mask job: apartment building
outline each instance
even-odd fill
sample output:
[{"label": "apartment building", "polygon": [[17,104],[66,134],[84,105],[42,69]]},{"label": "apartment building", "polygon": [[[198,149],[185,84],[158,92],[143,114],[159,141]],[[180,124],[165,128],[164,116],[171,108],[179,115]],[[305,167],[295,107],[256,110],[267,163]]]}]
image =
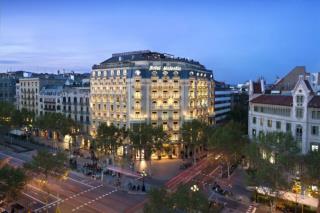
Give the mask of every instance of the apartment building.
[{"label": "apartment building", "polygon": [[272,86],[270,91],[265,90],[264,81],[256,82],[250,82],[249,95],[249,107],[248,130],[249,137],[252,139],[262,133],[275,131],[288,132],[292,134],[297,141],[302,153],[306,153],[310,150],[314,151],[320,149],[320,137],[319,133],[320,123],[320,96],[315,92],[319,85],[313,84],[310,78],[311,75],[305,71],[304,67],[296,67],[287,75],[278,81]]}]

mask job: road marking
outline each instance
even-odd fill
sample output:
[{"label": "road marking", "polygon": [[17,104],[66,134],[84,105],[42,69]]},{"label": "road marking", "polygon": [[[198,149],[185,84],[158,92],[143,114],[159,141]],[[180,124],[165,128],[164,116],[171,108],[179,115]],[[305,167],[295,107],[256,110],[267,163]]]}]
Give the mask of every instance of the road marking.
[{"label": "road marking", "polygon": [[74,181],[75,182],[86,186],[92,188],[94,188],[94,186],[84,183],[80,181],[74,179],[70,177],[68,177],[68,180]]},{"label": "road marking", "polygon": [[27,186],[33,188],[38,191],[42,192],[46,194],[50,194],[48,195],[51,196],[57,199],[60,199],[58,197],[50,193],[44,191],[30,184],[27,184]]},{"label": "road marking", "polygon": [[[35,212],[39,212],[43,209],[50,208],[50,206],[48,205],[52,205],[58,203],[56,202],[60,202],[61,203],[66,201],[70,199],[76,198],[76,197],[81,195],[81,193],[83,194],[83,191],[78,193],[73,195],[72,195],[64,199],[61,199],[57,201],[51,203],[51,204],[41,207],[35,210]],[[89,189],[88,192],[103,186],[103,184],[100,185]]]},{"label": "road marking", "polygon": [[24,194],[24,195],[29,197],[34,200],[44,205],[45,205],[45,203],[38,199],[24,192],[21,193]]},{"label": "road marking", "polygon": [[216,173],[216,169],[217,170],[221,167],[219,166],[218,166],[208,175],[212,176],[215,171]]},{"label": "road marking", "polygon": [[115,192],[119,190],[113,190],[113,191],[106,193],[98,197],[96,197],[96,198],[89,201],[80,206],[76,207],[77,208],[72,209],[72,213],[73,212],[80,209],[81,208],[90,204],[101,199],[106,196],[110,195]]}]

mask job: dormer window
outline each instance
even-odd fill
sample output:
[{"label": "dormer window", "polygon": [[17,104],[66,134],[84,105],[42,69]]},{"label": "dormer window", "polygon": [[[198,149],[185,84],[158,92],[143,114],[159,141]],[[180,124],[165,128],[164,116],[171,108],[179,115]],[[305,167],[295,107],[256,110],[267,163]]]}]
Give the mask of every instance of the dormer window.
[{"label": "dormer window", "polygon": [[297,97],[296,95],[296,100],[297,106],[302,106],[304,101],[304,96],[298,95]]}]

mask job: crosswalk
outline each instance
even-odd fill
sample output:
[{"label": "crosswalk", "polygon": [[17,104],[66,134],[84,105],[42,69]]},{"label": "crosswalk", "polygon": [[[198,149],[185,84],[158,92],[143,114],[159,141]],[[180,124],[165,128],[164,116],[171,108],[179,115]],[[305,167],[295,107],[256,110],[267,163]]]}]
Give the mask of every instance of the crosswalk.
[{"label": "crosswalk", "polygon": [[251,204],[247,210],[246,213],[255,213],[257,208],[253,205],[255,204]]},{"label": "crosswalk", "polygon": [[58,199],[58,200],[47,205],[42,207],[35,210],[35,212],[39,213],[45,211],[62,203],[71,199],[73,199],[84,194],[101,187],[104,185],[102,184],[97,186],[96,186],[80,192],[76,194],[74,194],[64,199]]},{"label": "crosswalk", "polygon": [[105,197],[110,195],[115,192],[119,190],[116,189],[110,192],[108,192],[104,194],[97,197],[96,198],[89,201],[73,209],[72,208],[72,212],[74,212],[81,209],[82,208],[83,208],[91,204],[92,203],[97,201]]}]

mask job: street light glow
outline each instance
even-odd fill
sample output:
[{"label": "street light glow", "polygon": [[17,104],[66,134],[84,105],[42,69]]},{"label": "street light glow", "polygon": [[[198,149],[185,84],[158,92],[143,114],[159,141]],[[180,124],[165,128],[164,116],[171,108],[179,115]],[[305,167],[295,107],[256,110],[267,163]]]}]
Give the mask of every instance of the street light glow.
[{"label": "street light glow", "polygon": [[199,187],[195,184],[192,186],[191,186],[190,190],[191,188],[191,191],[195,192],[199,191]]}]

